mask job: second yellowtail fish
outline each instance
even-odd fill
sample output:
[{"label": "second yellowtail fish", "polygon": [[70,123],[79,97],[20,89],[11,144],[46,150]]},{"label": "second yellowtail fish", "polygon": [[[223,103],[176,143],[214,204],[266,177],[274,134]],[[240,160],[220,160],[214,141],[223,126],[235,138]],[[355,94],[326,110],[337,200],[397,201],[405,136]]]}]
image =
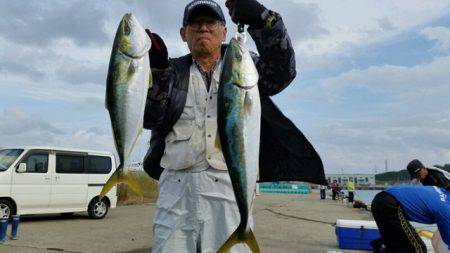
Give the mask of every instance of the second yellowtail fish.
[{"label": "second yellowtail fish", "polygon": [[240,215],[241,221],[237,228],[217,252],[221,253],[229,251],[235,244],[244,243],[255,253],[260,251],[255,237],[249,223],[249,217],[251,216],[257,176],[259,169],[259,157],[261,110],[260,100],[258,88],[258,73],[250,54],[245,45],[243,37],[238,37],[231,40],[224,57],[223,66],[218,93],[218,129],[222,151],[227,165]]}]

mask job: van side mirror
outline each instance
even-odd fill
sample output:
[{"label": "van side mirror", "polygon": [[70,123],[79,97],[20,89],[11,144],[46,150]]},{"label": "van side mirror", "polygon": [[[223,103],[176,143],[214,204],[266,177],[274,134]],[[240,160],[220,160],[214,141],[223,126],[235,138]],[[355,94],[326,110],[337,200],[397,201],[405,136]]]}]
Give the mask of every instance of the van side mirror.
[{"label": "van side mirror", "polygon": [[26,172],[26,163],[20,163],[16,171],[19,173],[22,173]]}]

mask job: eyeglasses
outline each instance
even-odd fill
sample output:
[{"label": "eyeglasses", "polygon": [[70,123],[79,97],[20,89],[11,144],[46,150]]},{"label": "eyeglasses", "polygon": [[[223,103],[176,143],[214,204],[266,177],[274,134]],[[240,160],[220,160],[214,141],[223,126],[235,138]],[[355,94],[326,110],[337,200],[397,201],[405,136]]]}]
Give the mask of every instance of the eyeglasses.
[{"label": "eyeglasses", "polygon": [[218,28],[221,23],[220,21],[216,20],[194,20],[190,22],[189,21],[188,25],[190,28],[197,31],[200,30],[203,25],[205,25],[208,30],[214,30]]}]

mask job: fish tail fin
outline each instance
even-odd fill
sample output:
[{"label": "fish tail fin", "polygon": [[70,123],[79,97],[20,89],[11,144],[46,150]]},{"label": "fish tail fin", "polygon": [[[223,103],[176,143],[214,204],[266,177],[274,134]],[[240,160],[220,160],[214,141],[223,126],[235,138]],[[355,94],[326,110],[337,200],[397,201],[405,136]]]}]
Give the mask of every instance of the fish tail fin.
[{"label": "fish tail fin", "polygon": [[124,175],[122,182],[129,186],[132,191],[138,195],[142,197],[144,196],[144,192],[142,188],[142,186],[133,176],[131,172],[129,172]]},{"label": "fish tail fin", "polygon": [[233,232],[233,233],[227,240],[217,251],[217,253],[226,253],[235,245],[241,243],[245,243],[250,249],[252,253],[259,253],[260,251],[259,247],[253,232],[250,228],[244,234],[244,238],[239,238],[239,228]]},{"label": "fish tail fin", "polygon": [[104,185],[100,194],[100,199],[102,199],[113,187],[119,183],[124,183],[129,186],[131,190],[140,196],[144,196],[144,192],[140,183],[133,177],[131,172],[129,172],[124,175],[121,174],[123,166],[119,164],[119,166],[114,173],[108,180],[105,185]]},{"label": "fish tail fin", "polygon": [[257,242],[253,232],[250,227],[250,229],[246,233],[246,237],[245,242],[249,248],[250,248],[252,253],[259,253],[260,251],[260,249]]},{"label": "fish tail fin", "polygon": [[239,228],[235,230],[227,240],[217,251],[217,253],[228,253],[231,248],[235,245],[242,242],[239,240],[238,233]]},{"label": "fish tail fin", "polygon": [[119,165],[119,166],[103,187],[100,194],[100,201],[117,183],[118,185],[120,176],[119,174],[122,167],[122,165]]}]

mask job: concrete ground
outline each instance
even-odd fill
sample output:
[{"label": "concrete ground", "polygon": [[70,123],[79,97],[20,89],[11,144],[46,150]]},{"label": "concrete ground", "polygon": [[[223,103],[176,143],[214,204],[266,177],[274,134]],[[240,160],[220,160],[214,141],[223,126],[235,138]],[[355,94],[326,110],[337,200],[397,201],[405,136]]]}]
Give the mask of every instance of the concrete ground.
[{"label": "concrete ground", "polygon": [[[104,220],[90,220],[86,214],[77,214],[69,218],[64,218],[58,215],[22,217],[19,229],[19,240],[14,241],[8,240],[0,246],[0,252],[28,253],[55,252],[76,252],[85,253],[92,252],[99,253],[104,252],[137,253],[150,252],[152,239],[152,221],[155,207],[154,204],[123,206],[111,210]],[[306,195],[264,194],[256,197],[254,215],[256,237],[262,252],[355,252],[337,250],[337,244],[333,225],[338,218],[345,219],[357,219],[368,220],[372,219],[370,214],[366,211],[350,208],[341,203],[330,200],[321,201],[316,193]]]}]

